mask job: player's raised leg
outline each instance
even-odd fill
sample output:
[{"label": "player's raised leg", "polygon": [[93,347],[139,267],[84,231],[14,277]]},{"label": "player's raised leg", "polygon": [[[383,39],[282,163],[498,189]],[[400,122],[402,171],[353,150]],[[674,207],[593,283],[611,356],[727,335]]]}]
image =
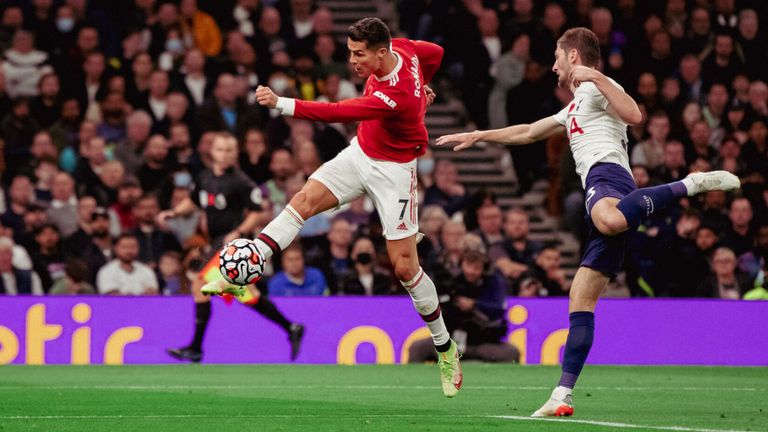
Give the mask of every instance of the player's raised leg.
[{"label": "player's raised leg", "polygon": [[[740,181],[738,177],[726,171],[713,171],[692,173],[683,180],[667,184],[635,190],[619,200],[613,201],[602,201],[595,204],[590,213],[593,222],[599,231],[606,235],[615,235],[637,227],[644,218],[661,212],[670,206],[675,204],[680,198],[714,190],[731,191],[740,188]],[[595,193],[588,189],[586,198],[589,206],[590,195]]]},{"label": "player's raised leg", "polygon": [[335,207],[339,205],[339,201],[333,193],[321,182],[310,178],[302,188],[291,200],[284,210],[273,219],[261,232],[256,239],[257,246],[265,260],[289,245],[296,237],[303,226],[306,219],[317,214]]},{"label": "player's raised leg", "polygon": [[434,283],[419,265],[416,245],[417,234],[406,238],[397,240],[387,240],[388,253],[396,275],[411,297],[415,308],[427,325],[437,352],[443,392],[447,397],[453,397],[458,393],[462,385],[463,377],[457,345],[450,337],[442,317],[436,290]]}]

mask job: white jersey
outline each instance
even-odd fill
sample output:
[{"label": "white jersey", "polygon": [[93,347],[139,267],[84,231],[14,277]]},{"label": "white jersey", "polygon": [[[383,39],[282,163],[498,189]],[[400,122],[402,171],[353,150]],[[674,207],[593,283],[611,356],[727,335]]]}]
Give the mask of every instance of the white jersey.
[{"label": "white jersey", "polygon": [[[627,128],[628,124],[616,118],[607,112],[608,101],[592,82],[584,82],[575,90],[573,100],[552,118],[565,127],[576,166],[576,172],[581,178],[583,187],[590,168],[597,163],[602,162],[614,163],[623,167],[632,175],[627,150]],[[623,90],[621,86],[613,80],[608,78],[612,84]]]}]

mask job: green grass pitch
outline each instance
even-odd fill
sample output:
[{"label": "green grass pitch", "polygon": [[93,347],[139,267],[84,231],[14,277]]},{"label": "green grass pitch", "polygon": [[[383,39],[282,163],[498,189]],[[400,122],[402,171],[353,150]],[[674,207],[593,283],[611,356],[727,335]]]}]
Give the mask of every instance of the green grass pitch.
[{"label": "green grass pitch", "polygon": [[155,366],[0,366],[0,432],[15,431],[300,431],[606,431],[610,430],[743,431],[768,430],[768,368],[666,367],[625,367],[587,366],[575,391],[576,416],[571,419],[531,420],[526,417],[545,401],[560,374],[557,367],[465,364],[464,390],[454,399],[445,399],[440,391],[438,371],[435,365],[383,366],[201,365]]}]

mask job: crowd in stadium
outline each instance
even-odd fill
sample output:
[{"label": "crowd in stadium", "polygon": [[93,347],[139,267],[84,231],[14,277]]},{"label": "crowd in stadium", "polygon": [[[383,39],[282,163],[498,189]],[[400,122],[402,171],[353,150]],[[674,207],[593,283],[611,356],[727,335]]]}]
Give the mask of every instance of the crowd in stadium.
[{"label": "crowd in stadium", "polygon": [[[334,13],[310,0],[139,0],[118,2],[91,0],[7,0],[0,9],[0,128],[2,187],[0,198],[0,294],[188,294],[191,275],[212,253],[203,209],[172,217],[158,217],[188,197],[195,199],[200,174],[212,165],[211,144],[218,132],[232,133],[240,142],[239,167],[258,187],[242,198],[261,202],[255,209],[261,228],[279,213],[317,167],[337,154],[354,134],[354,125],[313,123],[278,116],[255,103],[253,90],[265,84],[279,94],[307,100],[334,101],[357,96],[364,83],[348,72],[345,39],[333,36]],[[629,130],[627,147],[638,187],[679,180],[692,171],[727,170],[740,176],[744,186],[738,194],[714,192],[682,201],[672,217],[648,220],[628,241],[624,280],[633,296],[768,298],[764,277],[768,255],[768,33],[760,18],[768,15],[768,5],[761,0],[571,1],[493,0],[401,0],[398,4],[400,34],[437,43],[446,48],[443,63],[433,85],[440,99],[459,97],[474,128],[498,128],[554,114],[571,99],[569,91],[557,88],[553,67],[555,42],[568,27],[588,26],[601,40],[602,69],[639,102],[644,120]],[[491,305],[504,296],[564,296],[569,292],[557,245],[528,240],[529,215],[519,207],[502,211],[491,192],[468,193],[459,181],[456,165],[429,155],[418,161],[421,187],[420,227],[426,238],[418,245],[422,266],[433,277],[439,293],[452,294],[474,286]],[[300,243],[283,251],[261,283],[272,295],[377,295],[403,292],[391,274],[378,220],[369,202],[362,198],[347,207],[310,219],[300,234]],[[548,211],[578,237],[584,236],[584,197],[565,135],[539,144],[510,149],[520,194],[528,193],[536,180],[549,179]],[[218,197],[208,196],[205,206],[227,206]],[[255,232],[230,232],[226,236],[254,238]],[[133,269],[129,278],[116,269],[121,263]]]}]

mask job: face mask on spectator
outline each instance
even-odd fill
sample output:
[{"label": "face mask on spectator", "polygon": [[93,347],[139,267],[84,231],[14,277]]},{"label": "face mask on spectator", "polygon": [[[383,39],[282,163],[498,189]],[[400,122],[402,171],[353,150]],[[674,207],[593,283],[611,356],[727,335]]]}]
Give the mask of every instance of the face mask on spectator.
[{"label": "face mask on spectator", "polygon": [[357,263],[364,265],[369,264],[372,262],[373,258],[371,254],[369,253],[365,253],[365,252],[357,255],[356,260]]},{"label": "face mask on spectator", "polygon": [[418,174],[423,175],[429,175],[433,173],[435,167],[435,163],[434,159],[419,159],[417,163],[417,170]]},{"label": "face mask on spectator", "polygon": [[56,20],[56,25],[59,31],[63,33],[67,33],[71,31],[74,27],[75,26],[75,22],[73,18],[60,18]]},{"label": "face mask on spectator", "polygon": [[284,78],[274,78],[269,82],[269,86],[276,94],[281,94],[288,88],[289,84],[288,80]]},{"label": "face mask on spectator", "polygon": [[171,53],[174,54],[178,54],[183,53],[184,49],[184,47],[180,39],[168,39],[166,42],[166,50]]}]

